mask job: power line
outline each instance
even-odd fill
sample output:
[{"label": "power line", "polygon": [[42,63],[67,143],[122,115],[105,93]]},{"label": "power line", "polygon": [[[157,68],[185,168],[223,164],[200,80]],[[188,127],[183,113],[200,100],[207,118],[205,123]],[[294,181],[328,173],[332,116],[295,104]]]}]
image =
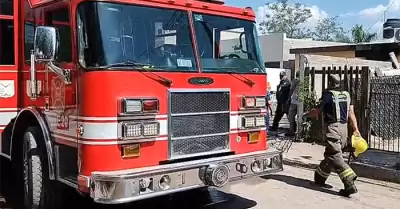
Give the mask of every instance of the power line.
[{"label": "power line", "polygon": [[380,21],[381,19],[386,13],[390,7],[394,4],[396,0],[392,0],[392,1],[389,5],[378,18],[366,31],[367,32],[374,26],[375,26],[378,21],[379,23],[379,19]]}]

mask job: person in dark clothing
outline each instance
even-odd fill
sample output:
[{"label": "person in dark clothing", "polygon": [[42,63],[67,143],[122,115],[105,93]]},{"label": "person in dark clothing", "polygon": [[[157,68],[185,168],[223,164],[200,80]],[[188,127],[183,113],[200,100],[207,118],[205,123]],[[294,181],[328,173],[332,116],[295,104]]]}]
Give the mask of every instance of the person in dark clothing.
[{"label": "person in dark clothing", "polygon": [[289,107],[290,103],[289,99],[290,93],[290,89],[291,83],[287,77],[286,73],[287,72],[284,71],[280,72],[280,80],[281,80],[278,86],[277,87],[276,100],[277,98],[277,105],[272,127],[271,126],[271,131],[275,131],[278,129],[280,120],[282,119],[283,115],[288,114]]},{"label": "person in dark clothing", "polygon": [[321,112],[325,124],[324,129],[325,141],[324,139],[325,147],[324,158],[314,172],[314,180],[317,185],[325,186],[325,183],[331,172],[332,169],[337,173],[344,185],[344,189],[339,190],[339,194],[347,197],[358,192],[354,183],[357,178],[356,174],[345,161],[342,154],[342,149],[347,146],[348,128],[348,121],[351,125],[353,130],[353,135],[360,136],[354,111],[354,101],[351,97],[349,92],[341,90],[339,86],[340,82],[340,78],[335,75],[331,75],[328,89],[324,91],[318,106],[304,115],[308,117],[317,117]]}]

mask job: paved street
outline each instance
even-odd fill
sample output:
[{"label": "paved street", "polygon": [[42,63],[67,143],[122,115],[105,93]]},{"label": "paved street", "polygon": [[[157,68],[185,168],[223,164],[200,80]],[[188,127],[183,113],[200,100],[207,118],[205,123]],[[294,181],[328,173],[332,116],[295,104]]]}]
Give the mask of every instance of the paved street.
[{"label": "paved street", "polygon": [[342,186],[337,176],[332,176],[328,183],[334,188],[330,189],[322,189],[313,185],[310,179],[312,179],[312,171],[294,167],[286,166],[284,171],[280,173],[261,178],[255,178],[242,182],[234,184],[224,189],[220,192],[213,190],[211,193],[212,200],[205,198],[198,194],[180,194],[169,198],[165,197],[136,203],[123,206],[102,206],[88,203],[79,197],[72,197],[71,200],[77,200],[66,205],[66,208],[81,208],[84,206],[99,209],[124,209],[130,208],[153,209],[190,209],[195,208],[230,209],[260,208],[265,209],[302,209],[339,208],[337,207],[352,209],[383,209],[398,208],[400,185],[381,182],[361,178],[357,183],[360,192],[350,199],[337,196],[337,192]]}]

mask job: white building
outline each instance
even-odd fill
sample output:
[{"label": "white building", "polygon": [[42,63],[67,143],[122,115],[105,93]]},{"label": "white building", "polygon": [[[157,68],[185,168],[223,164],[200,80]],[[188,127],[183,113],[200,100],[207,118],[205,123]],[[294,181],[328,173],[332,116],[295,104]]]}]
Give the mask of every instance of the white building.
[{"label": "white building", "polygon": [[311,39],[299,39],[287,38],[285,33],[274,33],[267,35],[261,35],[259,38],[264,61],[265,63],[265,67],[272,68],[279,68],[290,69],[294,70],[295,55],[290,53],[290,49],[295,48],[318,47],[332,46],[343,45],[349,45],[345,43],[332,42],[318,41],[314,41]]}]

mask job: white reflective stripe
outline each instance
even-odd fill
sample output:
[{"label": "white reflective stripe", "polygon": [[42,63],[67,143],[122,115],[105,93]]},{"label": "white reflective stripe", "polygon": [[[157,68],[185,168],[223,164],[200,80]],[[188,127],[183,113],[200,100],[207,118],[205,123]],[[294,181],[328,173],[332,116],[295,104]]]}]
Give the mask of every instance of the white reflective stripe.
[{"label": "white reflective stripe", "polygon": [[0,126],[3,125],[5,126],[6,125],[11,121],[11,119],[15,118],[17,116],[17,112],[16,111],[14,112],[0,112]]},{"label": "white reflective stripe", "polygon": [[238,115],[231,115],[230,118],[230,129],[238,129],[239,117]]},{"label": "white reflective stripe", "polygon": [[[90,140],[92,139],[95,140],[112,140],[118,138],[118,122],[82,122],[70,120],[69,126],[69,130],[57,129],[57,119],[53,117],[48,117],[48,122],[51,128],[52,132],[61,136],[72,137],[77,137],[76,128],[78,124],[82,125],[84,129],[83,135],[78,138]],[[253,131],[261,131],[266,129],[264,128],[257,128],[250,130],[238,130],[238,121],[239,115],[231,115],[230,120],[230,133],[246,132]],[[160,136],[168,136],[168,120],[157,120],[160,124]]]},{"label": "white reflective stripe", "polygon": [[334,96],[334,100],[336,112],[336,121],[340,121],[341,120],[341,116],[340,103],[342,100],[341,96],[344,95],[346,98],[347,111],[347,115],[348,117],[350,103],[351,101],[350,94],[346,91],[336,91],[330,90],[330,91],[333,95]]},{"label": "white reflective stripe", "polygon": [[18,108],[0,108],[0,112],[5,111],[18,111]]},{"label": "white reflective stripe", "polygon": [[[97,141],[89,140],[77,140],[76,138],[64,136],[61,136],[57,134],[54,134],[54,138],[55,138],[57,142],[62,143],[60,140],[68,141],[68,142],[81,144],[88,145],[110,145],[125,144],[129,144],[137,142],[138,140],[115,140],[105,141],[101,141],[95,140]],[[149,141],[147,142],[156,141],[164,141],[168,140],[168,137],[155,137],[157,138],[153,138],[145,139],[147,140],[141,139],[138,141],[143,142]]]},{"label": "white reflective stripe", "polygon": [[334,101],[336,113],[336,121],[340,121],[341,115],[339,103],[339,92],[337,91],[330,90],[331,94],[332,93]]},{"label": "white reflective stripe", "polygon": [[349,108],[351,103],[351,97],[349,92],[345,91],[341,92],[346,95],[347,99],[347,112],[349,112]]}]

